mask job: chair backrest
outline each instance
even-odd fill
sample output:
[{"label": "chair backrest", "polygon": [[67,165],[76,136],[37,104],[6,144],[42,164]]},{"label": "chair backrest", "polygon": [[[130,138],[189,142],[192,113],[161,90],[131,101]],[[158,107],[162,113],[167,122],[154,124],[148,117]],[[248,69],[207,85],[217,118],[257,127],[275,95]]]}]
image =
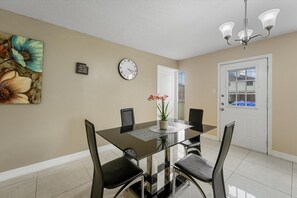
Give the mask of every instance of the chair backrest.
[{"label": "chair backrest", "polygon": [[124,108],[126,109],[121,109],[121,118],[122,126],[125,126],[134,125],[135,121],[134,117],[134,113],[133,108]]},{"label": "chair backrest", "polygon": [[87,120],[85,120],[86,131],[88,144],[92,159],[94,167],[93,179],[93,183],[91,193],[91,198],[99,197],[102,198],[103,196],[104,186],[103,179],[103,175],[100,161],[97,149],[97,145],[96,141],[95,130],[94,124],[90,122]]},{"label": "chair backrest", "polygon": [[213,178],[215,181],[215,177],[218,177],[222,172],[220,171],[223,171],[223,165],[229,150],[233,134],[235,123],[235,121],[225,126],[224,131],[223,139],[221,145],[217,160],[214,169],[213,174]]},{"label": "chair backrest", "polygon": [[190,108],[189,113],[189,122],[192,123],[202,124],[203,116],[203,109],[198,109]]}]

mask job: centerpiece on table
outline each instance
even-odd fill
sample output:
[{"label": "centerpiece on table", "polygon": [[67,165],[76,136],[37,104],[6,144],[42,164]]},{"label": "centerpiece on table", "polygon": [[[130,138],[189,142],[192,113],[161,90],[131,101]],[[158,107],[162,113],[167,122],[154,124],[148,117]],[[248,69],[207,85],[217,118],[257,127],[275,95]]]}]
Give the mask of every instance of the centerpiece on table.
[{"label": "centerpiece on table", "polygon": [[159,115],[160,119],[159,125],[161,130],[166,130],[168,127],[168,121],[167,119],[169,115],[168,108],[169,102],[164,101],[168,98],[168,95],[162,95],[156,94],[158,95],[150,95],[148,99],[150,101],[157,100],[155,101],[161,100],[161,103],[157,104],[157,107],[160,114]]}]

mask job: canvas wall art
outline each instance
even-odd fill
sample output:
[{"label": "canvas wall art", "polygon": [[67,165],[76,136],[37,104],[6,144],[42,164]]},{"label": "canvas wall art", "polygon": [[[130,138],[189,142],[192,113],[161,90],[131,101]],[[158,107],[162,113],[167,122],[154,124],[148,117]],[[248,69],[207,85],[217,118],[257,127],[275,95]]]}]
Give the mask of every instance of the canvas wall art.
[{"label": "canvas wall art", "polygon": [[43,59],[43,55],[44,45],[42,41],[35,40],[18,35],[13,35],[5,33],[0,32],[0,104],[37,104],[41,102],[41,94]]}]

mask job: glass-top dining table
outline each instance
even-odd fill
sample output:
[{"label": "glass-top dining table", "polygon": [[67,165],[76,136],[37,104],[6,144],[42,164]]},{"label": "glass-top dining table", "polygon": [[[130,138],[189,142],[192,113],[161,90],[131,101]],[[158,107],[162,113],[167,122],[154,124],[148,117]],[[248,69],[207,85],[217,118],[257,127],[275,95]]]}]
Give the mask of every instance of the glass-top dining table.
[{"label": "glass-top dining table", "polygon": [[[152,121],[128,126],[96,131],[96,133],[108,141],[122,151],[127,151],[130,155],[133,158],[137,161],[147,158],[147,170],[145,175],[146,181],[146,190],[148,193],[149,197],[159,197],[160,192],[165,193],[162,191],[170,191],[171,187],[169,185],[172,179],[171,172],[172,174],[172,155],[171,151],[173,146],[186,140],[199,136],[216,128],[215,126],[198,123],[193,123],[186,121],[173,119],[168,121],[169,123],[167,130],[160,130],[159,127],[158,121]],[[153,168],[153,155],[163,151],[164,151],[164,160],[165,161]],[[158,180],[163,176],[163,186],[158,185]]]}]

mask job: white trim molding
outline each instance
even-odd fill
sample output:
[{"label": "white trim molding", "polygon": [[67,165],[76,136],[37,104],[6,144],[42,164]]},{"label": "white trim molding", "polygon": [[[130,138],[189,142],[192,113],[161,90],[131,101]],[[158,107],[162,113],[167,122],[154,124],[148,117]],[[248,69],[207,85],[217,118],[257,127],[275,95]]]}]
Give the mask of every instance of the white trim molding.
[{"label": "white trim molding", "polygon": [[[90,154],[89,150],[84,150],[86,151],[83,151],[67,155],[53,159],[33,164],[15,169],[0,173],[0,182],[17,177],[35,172],[49,168],[60,165],[77,160],[90,156]],[[105,152],[114,148],[116,148],[111,144],[103,146],[97,148],[99,153]]]}]

